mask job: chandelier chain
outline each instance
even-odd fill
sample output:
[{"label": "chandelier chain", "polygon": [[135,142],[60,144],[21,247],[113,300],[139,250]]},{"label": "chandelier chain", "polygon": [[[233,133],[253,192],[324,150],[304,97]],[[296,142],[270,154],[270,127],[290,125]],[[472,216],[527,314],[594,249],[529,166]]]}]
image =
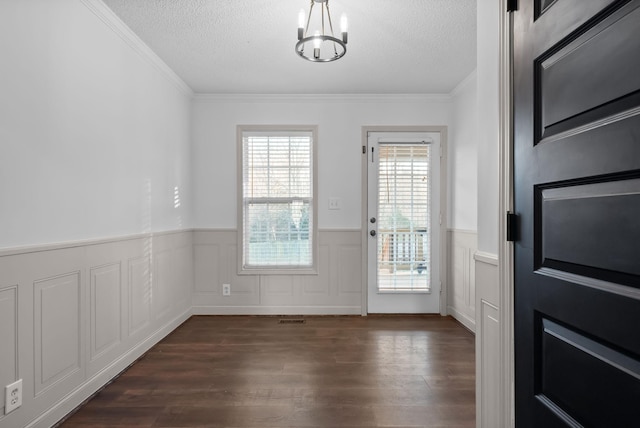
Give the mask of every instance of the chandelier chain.
[{"label": "chandelier chain", "polygon": [[[334,37],[335,37],[333,29],[331,17],[329,9],[329,4],[328,2],[324,3],[326,4],[327,15],[331,32],[331,36]],[[337,50],[335,42],[333,42],[334,54],[337,55]],[[324,33],[324,16],[323,18],[323,35]]]}]

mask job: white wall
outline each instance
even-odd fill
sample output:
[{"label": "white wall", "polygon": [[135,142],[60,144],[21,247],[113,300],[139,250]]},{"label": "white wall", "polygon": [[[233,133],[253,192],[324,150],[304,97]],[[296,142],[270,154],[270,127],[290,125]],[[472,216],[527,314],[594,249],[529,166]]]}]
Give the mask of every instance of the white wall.
[{"label": "white wall", "polygon": [[[208,314],[232,313],[357,314],[362,312],[361,274],[362,270],[361,226],[362,190],[362,126],[450,125],[450,96],[357,96],[307,95],[300,96],[201,96],[196,98],[193,117],[194,223],[197,229],[194,236],[195,277],[194,312]],[[318,219],[320,251],[318,276],[237,276],[236,271],[236,217],[237,193],[236,128],[237,124],[303,124],[318,125]],[[328,210],[328,198],[340,198],[341,210]],[[220,295],[222,283],[230,283],[232,296],[228,297]]]},{"label": "white wall", "polygon": [[478,25],[477,36],[478,128],[478,251],[475,256],[476,301],[476,425],[480,428],[490,428],[507,425],[501,424],[500,405],[504,395],[500,388],[501,359],[500,340],[504,310],[500,305],[498,244],[499,204],[499,173],[500,163],[499,152],[500,124],[499,119],[500,101],[500,34],[502,23],[502,17],[506,10],[506,1],[478,1],[477,18]]},{"label": "white wall", "polygon": [[[22,377],[26,385],[24,406],[0,420],[0,426],[49,426],[103,384],[190,314],[193,289],[207,307],[228,307],[218,292],[219,283],[233,279],[233,272],[212,269],[229,254],[235,254],[232,230],[236,228],[236,124],[317,124],[319,128],[319,219],[322,273],[316,278],[245,278],[246,297],[232,296],[235,305],[286,309],[299,314],[301,305],[315,306],[311,309],[359,312],[361,200],[361,130],[363,126],[447,125],[460,137],[453,152],[464,164],[473,164],[469,137],[473,130],[459,118],[472,114],[473,85],[461,85],[453,107],[450,96],[200,96],[192,103],[190,90],[98,0],[29,1],[0,2],[0,174],[0,291],[3,312],[2,343],[11,345],[11,351],[0,353],[0,386]],[[455,196],[450,226],[473,229],[473,216],[468,213],[475,193],[467,186],[471,172],[467,168],[454,172]],[[63,349],[47,362],[47,373],[36,372],[52,349]],[[192,228],[223,230],[158,234],[154,232]],[[342,210],[328,211],[328,198],[340,198]],[[67,317],[50,316],[61,308]],[[452,124],[452,108],[458,120]],[[199,279],[192,288],[194,272]],[[208,257],[219,250],[219,258]]]},{"label": "white wall", "polygon": [[477,12],[478,29],[477,44],[477,83],[478,119],[478,179],[477,183],[478,205],[478,251],[496,255],[498,251],[498,207],[499,179],[499,58],[500,2],[494,1],[479,1]]},{"label": "white wall", "polygon": [[449,201],[447,242],[448,246],[447,267],[448,294],[447,311],[469,329],[475,332],[476,316],[476,292],[474,255],[477,250],[478,183],[478,121],[477,74],[475,70],[452,91],[452,110],[448,165],[449,171]]},{"label": "white wall", "polygon": [[[131,46],[132,35],[125,43],[122,31],[113,31],[108,27],[118,25],[101,21],[111,12],[97,1],[57,0],[53,1],[6,1],[0,3],[0,51],[3,57],[0,72],[0,234],[0,248],[127,235],[135,233],[179,229],[190,226],[189,164],[190,98],[188,89],[154,58],[143,45]],[[98,16],[91,10],[98,6]]]},{"label": "white wall", "polygon": [[191,315],[193,272],[193,245],[190,227],[190,130],[191,94],[187,87],[98,0],[0,1],[0,276],[0,389],[18,379],[23,379],[23,406],[4,416],[4,399],[0,403],[0,427],[50,427]]},{"label": "white wall", "polygon": [[[318,180],[318,225],[320,229],[361,229],[361,126],[382,125],[450,125],[450,104],[448,96],[311,96],[257,96],[197,97],[193,109],[193,128],[194,224],[196,228],[236,229],[236,124],[315,124],[319,125],[318,146]],[[328,198],[341,198],[342,210],[328,210]]]},{"label": "white wall", "polygon": [[478,190],[477,186],[478,178],[478,109],[477,86],[477,75],[475,70],[452,91],[452,103],[451,126],[449,137],[449,157],[448,161],[449,175],[448,183],[449,191],[448,228],[453,229],[471,231],[477,231],[478,201]]}]

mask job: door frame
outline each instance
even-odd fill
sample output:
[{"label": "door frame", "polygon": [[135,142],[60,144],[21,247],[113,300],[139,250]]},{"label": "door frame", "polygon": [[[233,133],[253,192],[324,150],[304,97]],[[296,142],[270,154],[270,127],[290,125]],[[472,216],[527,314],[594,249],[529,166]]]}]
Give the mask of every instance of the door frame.
[{"label": "door frame", "polygon": [[499,142],[499,152],[498,235],[498,295],[502,321],[499,327],[499,360],[500,368],[499,377],[496,381],[499,388],[499,418],[502,427],[515,427],[514,354],[514,250],[514,243],[507,241],[507,212],[513,212],[514,205],[513,190],[514,173],[513,166],[513,84],[513,15],[508,10],[508,0],[499,0],[500,19],[499,36]]},{"label": "door frame", "polygon": [[361,146],[365,148],[361,156],[361,178],[362,187],[361,194],[361,237],[362,267],[361,276],[362,280],[361,287],[361,316],[368,316],[368,237],[368,170],[369,166],[368,157],[368,133],[373,132],[436,132],[440,134],[440,223],[439,227],[440,237],[440,258],[439,262],[440,274],[440,297],[439,306],[441,315],[447,315],[447,269],[448,251],[446,230],[447,216],[447,172],[448,168],[447,155],[447,126],[362,126],[361,137]]}]

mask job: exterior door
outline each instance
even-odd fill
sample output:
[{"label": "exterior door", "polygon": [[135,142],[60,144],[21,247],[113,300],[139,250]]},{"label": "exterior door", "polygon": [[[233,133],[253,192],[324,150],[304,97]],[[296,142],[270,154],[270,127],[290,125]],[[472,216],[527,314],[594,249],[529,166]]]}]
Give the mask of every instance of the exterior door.
[{"label": "exterior door", "polygon": [[600,0],[521,0],[514,15],[514,172],[515,210],[519,217],[519,237],[515,245],[515,414],[517,427],[628,427],[640,425],[640,42],[640,1]]},{"label": "exterior door", "polygon": [[368,279],[368,313],[438,313],[440,309],[440,274],[439,270],[440,220],[439,192],[440,156],[440,133],[423,133],[401,132],[389,133],[373,132],[368,135]]}]

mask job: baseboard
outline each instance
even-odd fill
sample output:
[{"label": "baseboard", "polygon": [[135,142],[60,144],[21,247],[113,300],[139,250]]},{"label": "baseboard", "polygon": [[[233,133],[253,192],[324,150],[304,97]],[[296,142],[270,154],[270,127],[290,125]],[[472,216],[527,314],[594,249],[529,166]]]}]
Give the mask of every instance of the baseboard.
[{"label": "baseboard", "polygon": [[448,313],[465,327],[469,330],[475,334],[475,320],[471,317],[457,310],[454,307],[450,306],[448,308]]},{"label": "baseboard", "polygon": [[193,315],[361,315],[361,306],[193,306]]},{"label": "baseboard", "polygon": [[192,307],[188,309],[161,327],[153,333],[146,339],[138,344],[108,366],[67,395],[57,403],[36,419],[29,423],[25,428],[40,428],[51,427],[71,412],[93,394],[109,382],[152,347],[192,316]]}]

